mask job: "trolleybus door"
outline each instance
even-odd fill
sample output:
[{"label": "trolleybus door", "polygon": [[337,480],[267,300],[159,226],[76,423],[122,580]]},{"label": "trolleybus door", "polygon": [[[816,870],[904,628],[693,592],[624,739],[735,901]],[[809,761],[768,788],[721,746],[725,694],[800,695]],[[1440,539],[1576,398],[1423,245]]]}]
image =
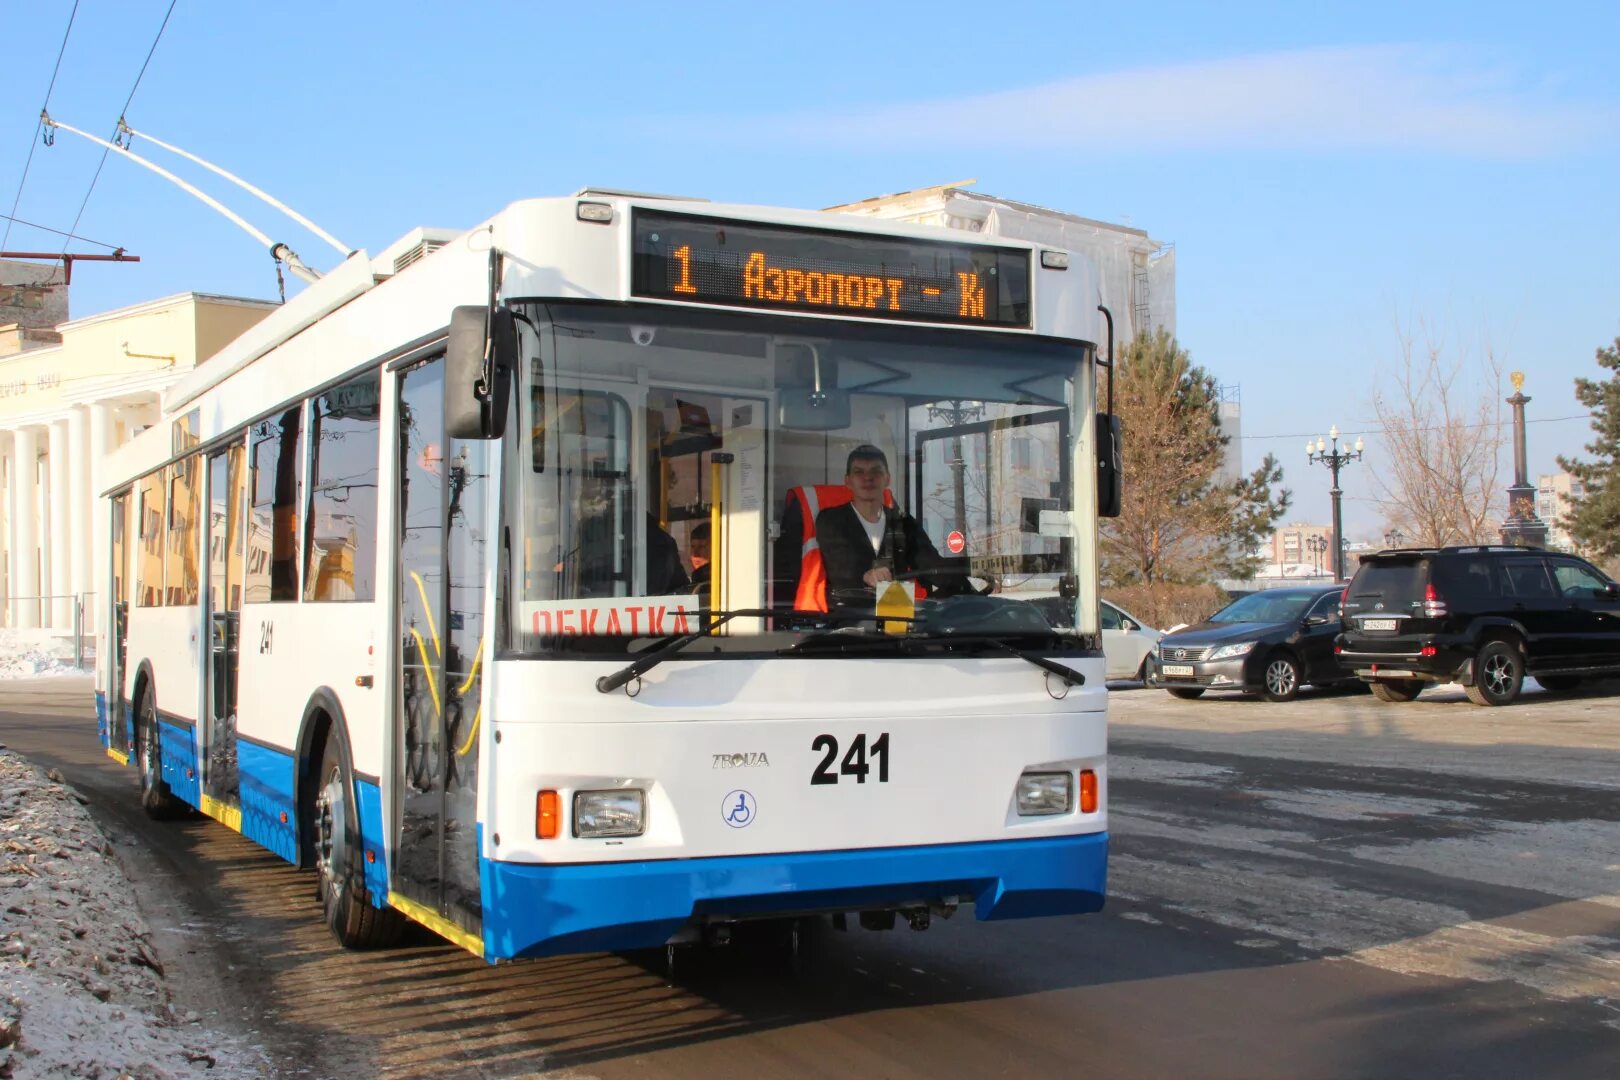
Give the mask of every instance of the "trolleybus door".
[{"label": "trolleybus door", "polygon": [[130,495],[126,491],[111,498],[111,598],[107,608],[108,638],[110,643],[106,700],[109,750],[125,755],[129,753],[128,727],[124,687],[127,649],[129,597],[129,552],[128,548]]},{"label": "trolleybus door", "polygon": [[206,611],[205,625],[209,642],[206,681],[206,722],[204,749],[203,794],[224,810],[240,809],[240,786],[237,756],[237,702],[239,659],[239,629],[244,569],[245,447],[239,444],[209,455],[209,512],[207,516],[206,549],[209,555],[208,587],[203,594]]},{"label": "trolleybus door", "polygon": [[488,442],[445,438],[443,364],[437,357],[401,372],[397,446],[399,450],[398,623],[401,659],[396,682],[396,782],[401,828],[393,889],[476,934],[481,924],[476,803],[482,669],[491,645],[484,632],[485,511],[489,496]]}]

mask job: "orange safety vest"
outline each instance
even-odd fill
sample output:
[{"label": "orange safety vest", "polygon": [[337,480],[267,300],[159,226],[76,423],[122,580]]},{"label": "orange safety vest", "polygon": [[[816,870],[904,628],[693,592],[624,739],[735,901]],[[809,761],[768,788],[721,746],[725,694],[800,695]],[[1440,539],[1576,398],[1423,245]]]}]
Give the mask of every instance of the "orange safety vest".
[{"label": "orange safety vest", "polygon": [[[817,515],[823,510],[847,504],[853,500],[853,492],[844,484],[818,484],[793,487],[788,491],[788,500],[797,500],[801,513],[803,537],[802,541],[800,574],[794,604],[794,610],[828,612],[826,574],[815,531]],[[894,505],[893,494],[886,490],[883,495],[886,508]]]}]

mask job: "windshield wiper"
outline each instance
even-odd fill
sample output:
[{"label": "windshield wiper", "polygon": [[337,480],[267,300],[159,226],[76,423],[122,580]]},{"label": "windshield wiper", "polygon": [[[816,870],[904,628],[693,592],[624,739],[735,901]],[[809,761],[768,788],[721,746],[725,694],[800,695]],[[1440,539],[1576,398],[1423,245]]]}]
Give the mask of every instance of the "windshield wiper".
[{"label": "windshield wiper", "polygon": [[597,691],[606,694],[618,689],[696,641],[711,634],[717,627],[737,617],[769,617],[792,613],[790,608],[766,609],[738,609],[713,612],[699,612],[697,616],[704,624],[701,630],[667,638],[618,671],[598,678],[595,684]]},{"label": "windshield wiper", "polygon": [[1083,674],[1065,665],[1048,659],[1035,652],[1019,647],[1004,639],[992,636],[978,635],[960,636],[952,634],[939,634],[916,640],[942,644],[964,644],[988,646],[1026,661],[1064,680],[1066,685],[1084,685],[1085,679]]}]

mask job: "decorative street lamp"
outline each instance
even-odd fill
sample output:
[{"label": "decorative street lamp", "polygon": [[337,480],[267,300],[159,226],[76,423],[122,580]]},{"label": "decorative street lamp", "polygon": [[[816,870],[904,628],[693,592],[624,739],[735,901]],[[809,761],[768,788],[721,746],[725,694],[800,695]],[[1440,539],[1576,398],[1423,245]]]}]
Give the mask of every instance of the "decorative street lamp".
[{"label": "decorative street lamp", "polygon": [[1322,567],[1322,556],[1329,546],[1326,538],[1318,535],[1312,535],[1306,538],[1305,546],[1312,555],[1313,561],[1313,566],[1315,573],[1320,574]]},{"label": "decorative street lamp", "polygon": [[1363,452],[1363,440],[1358,436],[1353,448],[1339,449],[1339,432],[1336,425],[1330,428],[1331,450],[1327,440],[1319,437],[1313,442],[1307,440],[1307,458],[1309,462],[1324,464],[1330,468],[1332,477],[1331,497],[1332,501],[1333,556],[1334,581],[1344,581],[1344,550],[1341,505],[1340,471],[1343,465],[1353,460],[1361,460]]},{"label": "decorative street lamp", "polygon": [[1393,527],[1384,535],[1386,546],[1393,548],[1399,548],[1404,545],[1406,538],[1404,533],[1397,527]]}]

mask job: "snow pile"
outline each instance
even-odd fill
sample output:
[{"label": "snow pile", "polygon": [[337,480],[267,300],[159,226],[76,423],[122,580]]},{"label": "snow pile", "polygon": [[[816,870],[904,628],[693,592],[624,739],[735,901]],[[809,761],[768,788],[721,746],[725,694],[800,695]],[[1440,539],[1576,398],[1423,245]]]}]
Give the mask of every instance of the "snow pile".
[{"label": "snow pile", "polygon": [[71,636],[48,630],[29,630],[6,628],[0,630],[0,679],[81,673],[73,666],[74,650]]},{"label": "snow pile", "polygon": [[161,962],[150,946],[150,931],[134,905],[130,888],[106,838],[82,806],[83,798],[52,771],[49,775],[0,746],[0,1078],[16,1080],[51,1077],[157,1080],[165,1078],[246,1078],[266,1075],[265,1059],[239,1041],[203,1028],[196,1016],[171,1007]]}]

